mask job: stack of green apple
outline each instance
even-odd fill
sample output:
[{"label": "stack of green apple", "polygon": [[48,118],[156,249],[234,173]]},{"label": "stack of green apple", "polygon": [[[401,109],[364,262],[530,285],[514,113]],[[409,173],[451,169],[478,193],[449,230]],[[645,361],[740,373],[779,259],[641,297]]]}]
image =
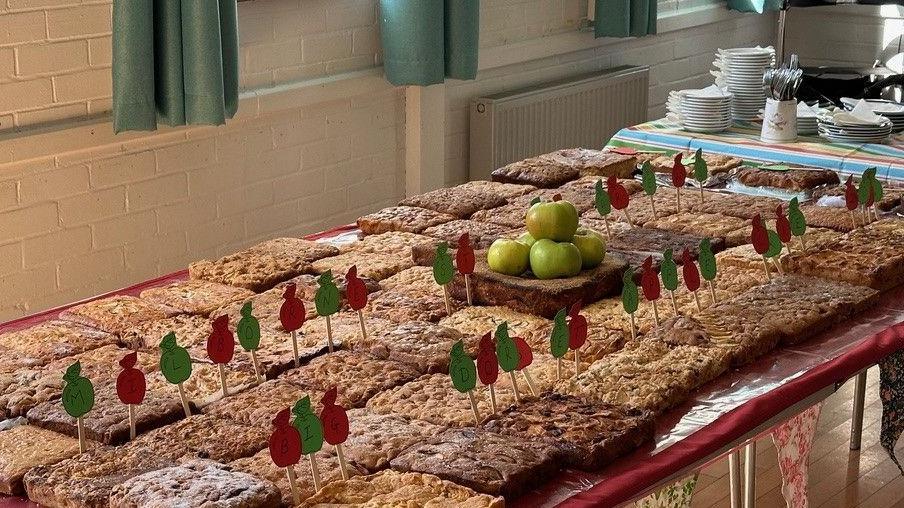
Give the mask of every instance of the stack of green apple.
[{"label": "stack of green apple", "polygon": [[496,239],[488,250],[487,259],[489,267],[492,271],[513,276],[520,276],[529,270],[537,279],[552,279],[576,276],[581,270],[596,267],[603,261],[605,254],[605,241],[601,235],[591,230],[578,227],[578,212],[572,203],[564,200],[557,200],[550,202],[539,202],[532,205],[526,215],[526,225],[528,232],[522,234],[516,239]]}]

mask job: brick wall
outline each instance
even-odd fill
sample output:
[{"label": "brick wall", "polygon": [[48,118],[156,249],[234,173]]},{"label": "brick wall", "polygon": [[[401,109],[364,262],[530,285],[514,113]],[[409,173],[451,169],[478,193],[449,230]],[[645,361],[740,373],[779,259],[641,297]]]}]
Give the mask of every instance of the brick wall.
[{"label": "brick wall", "polygon": [[[890,5],[881,7],[862,5],[845,6],[821,7],[789,10],[787,17],[786,53],[796,52],[800,55],[802,63],[806,65],[829,65],[863,67],[871,67],[885,50],[889,56],[901,52],[904,48],[901,39],[904,34],[904,7]],[[902,65],[900,56],[896,65]]]}]

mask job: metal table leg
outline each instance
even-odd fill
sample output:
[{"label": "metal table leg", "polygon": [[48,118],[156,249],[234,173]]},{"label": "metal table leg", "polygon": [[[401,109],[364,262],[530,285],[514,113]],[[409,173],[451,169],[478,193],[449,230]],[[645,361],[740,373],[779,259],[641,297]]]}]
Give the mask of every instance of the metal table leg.
[{"label": "metal table leg", "polygon": [[740,451],[731,451],[728,457],[729,463],[730,494],[731,504],[731,508],[742,508],[741,501],[742,497],[741,492],[740,455]]},{"label": "metal table leg", "polygon": [[850,447],[851,450],[859,450],[861,446],[861,441],[863,422],[865,395],[867,376],[867,371],[865,370],[858,374],[855,378],[852,417]]},{"label": "metal table leg", "polygon": [[756,442],[751,440],[745,447],[744,483],[744,508],[754,508],[756,503]]}]

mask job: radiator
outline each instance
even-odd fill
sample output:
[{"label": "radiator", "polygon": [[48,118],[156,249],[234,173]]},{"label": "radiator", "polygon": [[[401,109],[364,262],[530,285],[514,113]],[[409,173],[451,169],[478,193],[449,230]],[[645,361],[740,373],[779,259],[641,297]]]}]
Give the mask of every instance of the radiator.
[{"label": "radiator", "polygon": [[470,180],[488,179],[491,171],[514,161],[562,148],[573,147],[602,147],[615,132],[624,127],[646,121],[648,104],[649,71],[647,67],[623,66],[571,77],[518,90],[472,99],[470,110]]}]

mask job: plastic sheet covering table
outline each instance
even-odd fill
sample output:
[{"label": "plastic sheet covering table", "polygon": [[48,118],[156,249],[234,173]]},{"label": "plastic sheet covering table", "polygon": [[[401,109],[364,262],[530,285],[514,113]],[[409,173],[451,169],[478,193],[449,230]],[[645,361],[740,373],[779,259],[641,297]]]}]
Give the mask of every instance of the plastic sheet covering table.
[{"label": "plastic sheet covering table", "polygon": [[[589,473],[567,470],[546,482],[538,481],[537,489],[508,504],[515,507],[611,507],[628,502],[692,471],[834,392],[840,384],[894,351],[904,348],[904,286],[884,294],[875,307],[810,340],[792,347],[779,349],[740,370],[729,372],[698,390],[691,399],[657,419],[655,443],[623,458],[598,473]],[[110,293],[136,295],[145,289],[187,278],[187,271],[181,271]],[[0,325],[0,333],[30,326],[52,318],[69,305]],[[356,234],[354,226],[346,226],[308,237],[333,242],[350,241]],[[0,508],[36,506],[21,498],[0,498]]]}]

